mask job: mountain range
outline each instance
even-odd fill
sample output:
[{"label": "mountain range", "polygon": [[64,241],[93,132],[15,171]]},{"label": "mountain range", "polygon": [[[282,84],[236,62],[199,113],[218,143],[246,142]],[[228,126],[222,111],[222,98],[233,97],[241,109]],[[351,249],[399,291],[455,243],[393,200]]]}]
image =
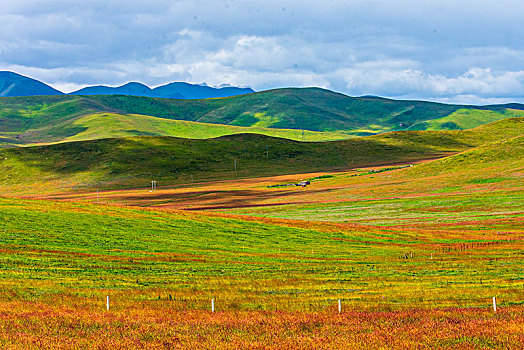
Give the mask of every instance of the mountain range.
[{"label": "mountain range", "polygon": [[[175,82],[160,86],[152,89],[144,84],[136,82],[131,82],[118,87],[98,86],[85,87],[69,94],[74,95],[124,95],[163,98],[186,99],[199,99],[225,97],[246,94],[255,92],[250,88],[228,87],[221,87],[217,88],[206,86],[181,82]],[[62,95],[65,94],[39,81],[13,72],[5,71],[0,71],[0,96],[5,97],[27,96],[50,95]]]}]

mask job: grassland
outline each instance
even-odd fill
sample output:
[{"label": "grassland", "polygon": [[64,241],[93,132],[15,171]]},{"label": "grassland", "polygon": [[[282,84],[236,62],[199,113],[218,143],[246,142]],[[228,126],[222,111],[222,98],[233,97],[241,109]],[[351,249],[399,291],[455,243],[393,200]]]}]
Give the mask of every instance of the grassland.
[{"label": "grassland", "polygon": [[[404,131],[336,142],[308,143],[244,134],[208,140],[188,140],[163,137],[140,137],[89,141],[0,150],[0,180],[4,197],[0,197],[0,347],[9,349],[144,348],[362,349],[366,348],[519,349],[524,341],[524,232],[523,228],[524,118],[510,118],[465,131]],[[267,186],[294,182],[303,178],[312,182],[308,188]],[[141,187],[154,178],[160,180],[157,192]],[[497,298],[497,313],[491,307],[493,296]],[[210,312],[211,298],[215,300],[216,312]],[[106,296],[110,296],[110,311],[105,309]],[[341,314],[336,306],[341,299]],[[24,194],[34,198],[17,198]]]},{"label": "grassland", "polygon": [[[524,136],[485,145],[452,156],[402,169],[380,172],[376,170],[368,170],[334,174],[330,177],[316,181],[309,192],[290,193],[286,196],[273,196],[266,194],[263,201],[249,202],[249,198],[245,198],[246,209],[235,209],[238,213],[297,219],[313,218],[324,221],[356,223],[383,226],[402,227],[415,222],[418,228],[438,230],[444,227],[448,230],[461,230],[480,225],[483,230],[498,230],[500,225],[517,229],[522,226],[524,215],[524,194],[522,190],[522,183],[524,175]],[[260,204],[261,208],[256,208],[256,203]]]},{"label": "grassland", "polygon": [[408,162],[439,157],[463,151],[482,144],[522,134],[524,118],[511,118],[466,131],[413,131],[386,133],[369,137],[332,142],[299,142],[253,134],[239,134],[214,139],[194,140],[165,137],[140,137],[74,142],[35,147],[5,149],[0,151],[0,183],[4,184],[1,194],[24,194],[67,191],[71,190],[123,188],[147,186],[151,180],[157,180],[160,186],[165,186],[195,182],[278,175],[319,171],[338,171],[367,166]]},{"label": "grassland", "polygon": [[[232,127],[248,127],[251,132],[302,140],[302,130],[323,132],[327,134],[307,133],[306,140],[313,141],[341,139],[356,135],[368,135],[397,130],[442,130],[471,128],[502,119],[518,116],[522,116],[521,105],[480,107],[447,105],[420,101],[399,101],[370,97],[355,98],[321,89],[312,88],[308,89],[282,89],[226,98],[198,100],[181,100],[126,96],[44,96],[0,98],[0,146],[7,147],[66,141],[144,135],[186,137],[189,128],[196,132],[190,138],[213,137],[233,133],[246,132],[246,129]],[[201,122],[201,124],[176,123],[172,120]],[[216,124],[231,126],[221,128],[208,124]],[[518,108],[510,110],[505,107]]]},{"label": "grassland", "polygon": [[[380,309],[400,309],[457,306],[464,307],[483,306],[496,289],[501,297],[501,304],[520,301],[522,282],[515,274],[515,268],[522,269],[521,252],[514,249],[522,244],[516,235],[506,232],[498,236],[465,232],[461,237],[396,230],[278,220],[265,222],[245,221],[240,218],[165,211],[153,211],[92,205],[4,199],[2,205],[3,278],[18,281],[20,289],[11,288],[5,298],[26,298],[30,300],[51,300],[57,292],[79,297],[93,297],[94,303],[108,291],[134,301],[163,299],[170,295],[177,300],[185,293],[195,294],[184,303],[186,308],[208,309],[208,302],[214,295],[226,309],[302,310],[319,311],[341,296],[349,308]],[[478,257],[509,255],[509,259],[481,267],[474,265]],[[411,284],[415,290],[428,289],[426,297],[421,298],[404,285]],[[477,291],[466,296],[456,292],[468,293],[470,286]],[[407,282],[403,281],[406,276],[413,277]],[[439,275],[448,280],[439,282]],[[253,283],[255,273],[259,282]]]},{"label": "grassland", "polygon": [[[282,220],[247,221],[239,217],[112,207],[101,205],[13,199],[0,199],[2,261],[0,303],[6,312],[0,314],[0,345],[13,348],[100,346],[108,341],[113,348],[180,347],[228,348],[232,346],[286,348],[386,346],[396,348],[405,346],[432,347],[483,347],[518,348],[522,338],[522,235],[510,229],[498,234],[490,232],[421,232],[407,228],[398,229]],[[498,297],[499,313],[489,311],[492,295]],[[217,313],[209,313],[211,298],[216,302]],[[111,310],[105,311],[105,296],[110,295]],[[342,299],[343,312],[338,314],[335,303]],[[496,333],[486,330],[491,326],[498,326]]]},{"label": "grassland", "polygon": [[[505,228],[519,231],[523,221],[524,196],[522,190],[524,142],[524,136],[517,136],[509,139],[490,143],[444,158],[410,166],[405,165],[354,169],[348,172],[326,173],[281,176],[257,179],[242,179],[162,188],[154,193],[132,190],[106,191],[99,194],[100,200],[109,203],[162,208],[200,210],[216,210],[239,214],[264,217],[346,223],[394,228],[413,227],[423,230],[438,231],[444,229],[448,231],[481,230],[493,233]],[[93,193],[54,195],[48,198],[94,202]],[[275,187],[271,185],[296,183],[302,179],[309,179],[313,184],[305,189],[294,187]]]}]

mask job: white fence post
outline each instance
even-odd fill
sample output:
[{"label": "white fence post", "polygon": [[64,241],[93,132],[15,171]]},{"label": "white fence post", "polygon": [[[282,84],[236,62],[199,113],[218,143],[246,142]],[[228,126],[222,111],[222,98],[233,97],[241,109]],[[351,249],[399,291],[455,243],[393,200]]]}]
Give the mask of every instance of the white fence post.
[{"label": "white fence post", "polygon": [[108,311],[109,309],[109,296],[106,296],[106,307]]},{"label": "white fence post", "polygon": [[496,299],[497,298],[493,297],[493,307],[495,313],[497,310]]},{"label": "white fence post", "polygon": [[342,300],[338,299],[338,312],[341,313],[341,301]]},{"label": "white fence post", "polygon": [[211,311],[214,312],[215,312],[215,310],[214,299],[211,299]]}]

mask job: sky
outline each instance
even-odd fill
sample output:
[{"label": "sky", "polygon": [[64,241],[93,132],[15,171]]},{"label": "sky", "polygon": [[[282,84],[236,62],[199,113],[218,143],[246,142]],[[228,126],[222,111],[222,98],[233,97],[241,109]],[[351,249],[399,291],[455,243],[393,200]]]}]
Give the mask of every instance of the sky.
[{"label": "sky", "polygon": [[272,88],[318,86],[353,96],[372,95],[401,99],[419,99],[455,103],[483,104],[509,102],[524,102],[524,27],[522,20],[524,1],[518,0],[343,0],[278,0],[253,1],[249,0],[46,0],[0,0],[0,70],[9,70],[43,81],[64,92],[70,92],[85,86],[102,84],[117,86],[133,80],[153,87],[175,81],[183,81],[218,86],[226,84],[252,88],[258,91]]}]

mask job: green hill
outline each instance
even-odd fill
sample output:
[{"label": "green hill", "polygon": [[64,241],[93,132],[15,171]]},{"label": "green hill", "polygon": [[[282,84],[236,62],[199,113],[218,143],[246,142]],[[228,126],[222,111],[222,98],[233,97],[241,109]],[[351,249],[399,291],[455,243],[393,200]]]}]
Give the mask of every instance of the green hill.
[{"label": "green hill", "polygon": [[448,132],[457,135],[454,139],[470,144],[476,143],[477,146],[454,155],[415,166],[404,171],[406,178],[416,178],[429,175],[434,176],[445,175],[449,183],[467,179],[483,179],[494,174],[511,173],[514,178],[519,172],[524,171],[524,118],[513,118],[492,123],[470,130]]},{"label": "green hill", "polygon": [[507,118],[524,115],[522,111],[513,109],[497,110],[492,110],[470,109],[463,108],[458,110],[447,116],[440,118],[416,123],[409,129],[414,130],[463,130],[472,128],[495,121]]},{"label": "green hill", "polygon": [[513,118],[465,131],[412,131],[387,133],[368,137],[330,142],[300,142],[254,134],[240,134],[211,139],[197,140],[166,137],[146,137],[118,138],[30,147],[6,149],[0,151],[0,180],[4,194],[55,192],[88,187],[112,188],[146,186],[152,180],[159,180],[159,185],[188,184],[191,174],[195,181],[217,180],[319,171],[339,170],[370,165],[387,164],[439,157],[462,151],[487,143],[522,135],[524,131],[524,118]]},{"label": "green hill", "polygon": [[[116,95],[110,96],[43,96],[0,98],[0,144],[15,145],[58,142],[66,140],[86,139],[78,134],[90,134],[89,138],[114,137],[152,134],[151,130],[139,121],[133,122],[138,128],[126,130],[113,130],[110,126],[89,130],[93,126],[77,119],[92,115],[117,114],[128,120],[142,116],[234,126],[280,129],[310,130],[320,132],[337,132],[337,135],[325,135],[317,139],[330,140],[339,139],[345,135],[367,135],[396,130],[434,130],[467,129],[501,119],[517,116],[523,116],[524,112],[517,110],[522,105],[513,105],[511,110],[503,106],[476,107],[472,106],[460,106],[418,101],[400,101],[371,97],[356,98],[318,88],[290,89],[273,90],[233,97],[201,100],[180,100]],[[152,133],[159,136],[187,136],[163,131]],[[204,130],[206,126],[202,124],[200,134],[216,136],[221,134]],[[276,135],[285,137],[298,138],[281,134]],[[233,132],[246,132],[242,128]],[[266,130],[265,134],[274,135]]]},{"label": "green hill", "polygon": [[31,131],[28,135],[34,143],[49,143],[52,139],[61,142],[93,140],[104,138],[114,138],[140,136],[166,136],[197,139],[209,138],[242,133],[253,133],[296,140],[313,141],[322,141],[347,139],[349,135],[338,132],[325,132],[305,131],[293,129],[282,129],[255,127],[245,127],[174,120],[134,114],[126,115],[111,113],[95,113],[71,119]]},{"label": "green hill", "polygon": [[[483,178],[486,169],[495,169],[499,170],[508,169],[513,172],[517,172],[524,171],[524,133],[519,136],[490,143],[438,160],[419,165],[411,170],[408,175],[427,174],[438,175],[442,174],[462,172],[467,174],[471,177],[473,173],[475,178]],[[524,176],[524,173],[519,176]]]}]

